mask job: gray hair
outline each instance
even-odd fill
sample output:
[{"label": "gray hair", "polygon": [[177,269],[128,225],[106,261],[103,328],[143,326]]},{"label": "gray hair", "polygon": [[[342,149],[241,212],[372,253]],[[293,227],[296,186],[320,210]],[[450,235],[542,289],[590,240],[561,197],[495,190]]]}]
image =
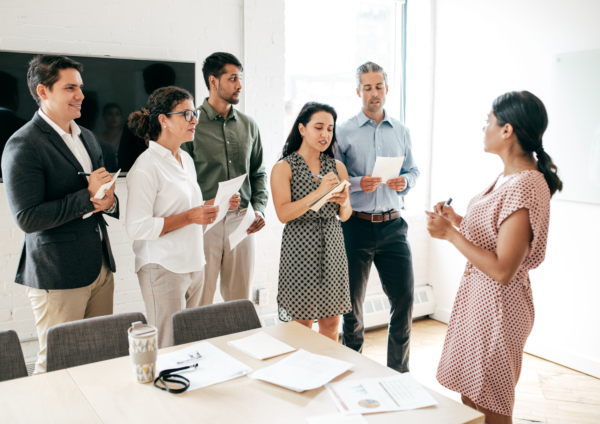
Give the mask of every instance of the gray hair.
[{"label": "gray hair", "polygon": [[371,72],[379,72],[383,74],[386,87],[388,84],[388,80],[387,75],[383,68],[377,64],[369,61],[359,66],[356,71],[356,78],[357,88],[360,88],[361,78],[363,74]]}]

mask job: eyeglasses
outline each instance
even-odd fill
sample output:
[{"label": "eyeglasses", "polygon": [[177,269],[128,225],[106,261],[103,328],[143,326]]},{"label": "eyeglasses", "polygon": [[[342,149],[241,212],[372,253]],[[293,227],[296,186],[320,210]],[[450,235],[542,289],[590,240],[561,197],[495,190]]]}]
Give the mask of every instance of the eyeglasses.
[{"label": "eyeglasses", "polygon": [[167,114],[165,115],[182,114],[183,114],[185,119],[187,122],[191,122],[194,117],[198,119],[200,115],[200,111],[198,110],[183,110],[185,111],[165,113]]}]

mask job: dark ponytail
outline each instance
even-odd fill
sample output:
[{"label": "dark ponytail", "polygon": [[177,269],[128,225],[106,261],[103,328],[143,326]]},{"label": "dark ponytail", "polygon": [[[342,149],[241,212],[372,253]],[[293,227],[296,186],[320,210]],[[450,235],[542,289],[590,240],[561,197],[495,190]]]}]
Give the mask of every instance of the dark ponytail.
[{"label": "dark ponytail", "polygon": [[314,102],[307,102],[302,108],[294,123],[290,133],[284,145],[280,160],[298,150],[302,143],[303,139],[299,129],[299,125],[300,123],[306,126],[315,113],[323,111],[332,115],[334,122],[333,134],[331,143],[324,152],[328,156],[334,159],[334,149],[337,142],[336,133],[336,126],[337,114],[334,108],[326,104]]},{"label": "dark ponytail", "polygon": [[544,105],[540,99],[528,91],[510,92],[497,97],[493,102],[492,111],[501,127],[507,124],[511,125],[521,147],[526,154],[536,153],[537,159],[537,168],[544,176],[552,195],[563,188],[563,184],[557,174],[557,168],[550,157],[544,150],[542,139],[544,133],[548,125],[548,116]]},{"label": "dark ponytail", "polygon": [[131,113],[128,118],[128,127],[136,136],[144,139],[148,146],[149,140],[156,141],[161,133],[161,126],[158,119],[159,115],[168,113],[173,111],[178,104],[185,100],[193,100],[192,96],[187,90],[173,86],[158,88],[149,97],[147,103],[147,108],[142,108],[142,110]]}]

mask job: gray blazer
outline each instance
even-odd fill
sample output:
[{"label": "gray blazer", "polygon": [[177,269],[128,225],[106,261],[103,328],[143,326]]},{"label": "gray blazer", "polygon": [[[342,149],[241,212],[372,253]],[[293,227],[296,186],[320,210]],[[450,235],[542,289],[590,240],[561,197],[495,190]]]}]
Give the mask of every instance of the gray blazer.
[{"label": "gray blazer", "polygon": [[[38,289],[55,290],[80,288],[88,286],[95,281],[101,270],[103,251],[112,271],[116,271],[105,220],[102,213],[96,213],[87,219],[82,219],[83,215],[94,210],[87,187],[87,178],[76,173],[84,171],[78,161],[58,133],[36,112],[33,119],[12,135],[6,144],[1,163],[3,180],[11,212],[18,226],[26,233],[15,282]],[[103,160],[100,145],[94,134],[82,127],[80,137],[91,159],[93,169],[103,167]],[[110,216],[119,219],[119,208]]]}]

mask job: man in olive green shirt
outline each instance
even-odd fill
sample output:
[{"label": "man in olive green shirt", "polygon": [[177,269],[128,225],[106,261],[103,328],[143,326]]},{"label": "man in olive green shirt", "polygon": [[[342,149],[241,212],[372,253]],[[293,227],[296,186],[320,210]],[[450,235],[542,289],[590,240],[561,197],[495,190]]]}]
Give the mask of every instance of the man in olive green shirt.
[{"label": "man in olive green shirt", "polygon": [[[258,126],[253,119],[231,107],[240,101],[242,65],[236,57],[227,53],[213,53],[203,63],[203,76],[210,93],[200,108],[200,115],[193,142],[182,144],[182,149],[188,152],[194,160],[199,185],[206,203],[211,204],[216,196],[219,182],[226,181],[247,173],[247,177],[240,190],[239,209],[229,210],[225,218],[204,234],[204,250],[206,259],[205,276],[201,305],[212,304],[217,282],[220,273],[220,291],[225,301],[249,298],[254,269],[256,242],[254,234],[265,226],[264,213],[268,198],[267,177],[263,161],[263,150]],[[254,222],[248,230],[249,235],[231,251],[229,243],[229,235],[236,230],[244,217],[250,203],[256,216]]]}]

